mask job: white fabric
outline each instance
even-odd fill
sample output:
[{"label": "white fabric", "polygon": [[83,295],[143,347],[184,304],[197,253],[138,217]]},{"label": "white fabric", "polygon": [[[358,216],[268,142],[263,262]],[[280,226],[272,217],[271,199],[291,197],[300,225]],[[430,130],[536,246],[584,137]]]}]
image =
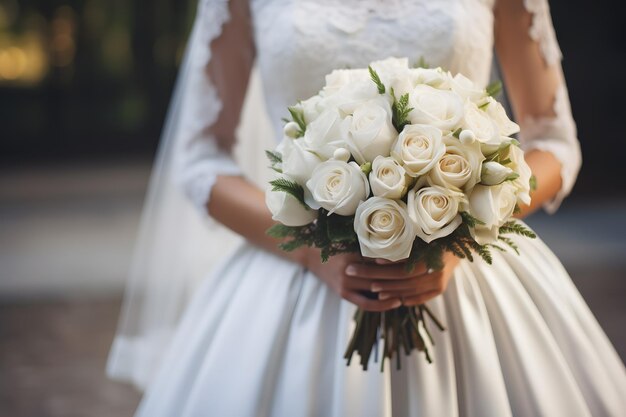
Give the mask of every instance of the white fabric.
[{"label": "white fabric", "polygon": [[[494,264],[461,262],[446,293],[429,303],[450,329],[444,333],[435,332],[434,365],[415,354],[405,359],[401,372],[387,367],[383,373],[345,366],[343,354],[352,326],[353,305],[339,298],[314,276],[297,265],[260,250],[244,242],[198,288],[173,339],[171,346],[137,413],[139,417],[190,416],[618,416],[626,407],[626,373],[620,360],[557,259],[540,240],[515,239],[523,255],[494,252]],[[488,82],[493,46],[493,3],[488,0],[417,0],[375,1],[251,0],[258,69],[270,120],[278,140],[285,107],[318,91],[327,72],[338,67],[362,67],[371,61],[389,56],[407,56],[416,63],[422,56],[428,63],[462,73],[484,85]],[[536,123],[536,132],[523,140],[528,147],[548,146],[563,163],[564,197],[578,170],[565,156],[579,146],[569,127],[562,127],[557,116],[547,123]],[[209,152],[194,158],[191,150],[177,172],[201,172],[199,176],[176,175],[195,190],[192,178],[202,177],[201,192],[189,193],[197,206],[205,204],[214,175],[233,172],[205,162],[228,157]],[[194,37],[210,22],[224,21],[225,0],[204,0],[200,7]],[[144,334],[130,331],[117,338],[119,350],[142,343],[124,343],[150,340]],[[113,375],[133,364],[133,355],[116,355],[113,351],[111,363]],[[244,154],[263,167],[263,153],[244,143]],[[563,100],[555,102],[555,114],[571,119],[569,107]],[[190,263],[216,252],[203,246],[190,256]],[[155,365],[148,355],[140,368],[151,372]],[[151,379],[148,371],[134,381],[141,386]],[[190,57],[195,48],[207,48],[193,38]],[[200,94],[204,90],[190,88],[181,94]],[[170,281],[182,276],[170,270]],[[213,140],[208,135],[199,142]]]}]

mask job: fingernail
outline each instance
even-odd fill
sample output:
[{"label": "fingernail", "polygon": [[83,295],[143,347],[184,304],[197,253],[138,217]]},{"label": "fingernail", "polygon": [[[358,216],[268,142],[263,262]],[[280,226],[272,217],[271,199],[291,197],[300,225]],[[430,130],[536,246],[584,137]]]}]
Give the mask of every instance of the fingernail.
[{"label": "fingernail", "polygon": [[352,276],[356,276],[356,272],[357,272],[355,267],[353,266],[348,266],[346,269],[346,274]]},{"label": "fingernail", "polygon": [[372,284],[371,289],[372,292],[378,292],[382,291],[383,287],[378,284]]},{"label": "fingernail", "polygon": [[390,294],[388,293],[382,293],[380,294],[379,295],[379,300],[385,300],[390,298]]},{"label": "fingernail", "polygon": [[392,305],[391,304],[392,308],[397,308],[401,306],[402,304],[403,303],[399,300],[396,300]]}]

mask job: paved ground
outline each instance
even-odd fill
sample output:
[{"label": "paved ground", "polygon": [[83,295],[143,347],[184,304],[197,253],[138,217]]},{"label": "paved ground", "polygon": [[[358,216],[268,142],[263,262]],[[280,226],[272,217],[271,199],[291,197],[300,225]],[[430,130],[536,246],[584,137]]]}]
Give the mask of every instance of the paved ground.
[{"label": "paved ground", "polygon": [[[140,396],[132,387],[106,380],[104,372],[106,357],[116,325],[120,301],[120,293],[132,247],[148,172],[146,164],[131,163],[29,170],[0,175],[0,417],[131,417]],[[622,218],[626,210],[626,201],[606,201],[592,205],[569,201],[555,217],[539,214],[527,220],[562,260],[585,298],[622,357],[626,360],[626,334],[623,330],[626,319],[626,221]]]}]

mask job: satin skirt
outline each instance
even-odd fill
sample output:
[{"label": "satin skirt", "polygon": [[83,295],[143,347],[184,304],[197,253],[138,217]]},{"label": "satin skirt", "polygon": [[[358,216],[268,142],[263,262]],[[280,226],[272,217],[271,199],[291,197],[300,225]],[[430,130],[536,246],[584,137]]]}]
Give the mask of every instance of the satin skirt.
[{"label": "satin skirt", "polygon": [[190,304],[155,380],[149,387],[136,413],[138,417],[261,416],[290,417],[316,416],[325,417],[369,416],[498,417],[514,416],[545,417],[626,416],[626,371],[622,362],[559,261],[540,239],[533,239],[515,238],[521,254],[494,251],[492,266],[480,260],[460,262],[446,292],[427,304],[447,326],[445,333],[431,327],[435,343],[430,365],[418,351],[402,358],[402,370],[388,364],[382,373],[374,363],[364,372],[356,360],[347,368],[343,355],[353,328],[355,306],[339,297],[307,270],[244,242],[211,278],[203,282]]}]

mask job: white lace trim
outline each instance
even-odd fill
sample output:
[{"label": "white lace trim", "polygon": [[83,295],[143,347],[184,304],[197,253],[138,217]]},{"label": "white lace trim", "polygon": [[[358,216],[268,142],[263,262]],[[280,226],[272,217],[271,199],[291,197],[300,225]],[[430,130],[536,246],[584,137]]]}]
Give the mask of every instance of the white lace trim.
[{"label": "white lace trim", "polygon": [[[204,68],[208,65],[211,59],[211,42],[221,35],[223,25],[230,20],[230,14],[228,8],[229,0],[202,0],[199,6],[198,12],[201,17],[202,26],[200,39],[202,47],[199,51],[199,63]],[[208,88],[210,97],[206,102],[215,104],[206,109],[208,121],[209,126],[216,122],[218,116],[222,108],[222,102],[215,87],[207,76]]]},{"label": "white lace trim", "polygon": [[203,0],[199,3],[198,12],[197,44],[193,49],[189,89],[185,92],[188,96],[184,98],[187,105],[183,107],[183,126],[181,131],[186,137],[183,145],[179,179],[189,199],[201,212],[206,213],[206,206],[218,175],[241,175],[241,171],[230,154],[220,149],[214,136],[207,133],[208,128],[217,122],[219,115],[223,108],[223,103],[219,96],[217,89],[206,74],[206,69],[211,59],[211,42],[221,35],[223,25],[230,20],[228,0]]},{"label": "white lace trim", "polygon": [[564,80],[563,79],[556,93],[553,108],[555,117],[526,117],[520,124],[520,140],[525,152],[534,149],[551,152],[561,164],[561,177],[562,183],[561,188],[555,197],[543,205],[547,213],[554,213],[567,195],[571,192],[582,164],[582,156],[575,123],[572,117],[568,95]]},{"label": "white lace trim", "polygon": [[559,47],[554,29],[552,23],[548,1],[546,0],[524,0],[524,7],[532,16],[532,22],[529,31],[529,35],[534,41],[538,42],[544,59],[548,66],[554,65],[560,61],[562,57],[562,53]]}]

